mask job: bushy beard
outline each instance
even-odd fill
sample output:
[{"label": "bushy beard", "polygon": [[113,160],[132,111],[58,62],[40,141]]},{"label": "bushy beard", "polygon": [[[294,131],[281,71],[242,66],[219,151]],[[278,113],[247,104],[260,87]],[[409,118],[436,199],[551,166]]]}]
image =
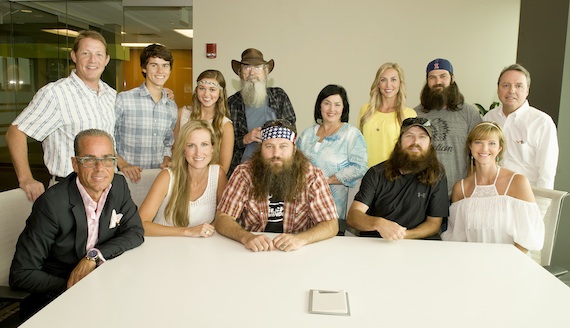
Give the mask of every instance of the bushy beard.
[{"label": "bushy beard", "polygon": [[[433,186],[439,181],[444,167],[439,163],[435,149],[431,143],[428,148],[420,153],[412,153],[408,150],[402,149],[401,145],[401,141],[398,141],[390,157],[385,163],[385,170],[384,174],[388,181],[395,181],[405,174],[414,174],[420,183]],[[410,147],[419,147],[419,145],[413,145]]]},{"label": "bushy beard", "polygon": [[307,163],[306,158],[297,152],[291,158],[287,159],[279,158],[283,163],[277,163],[273,162],[274,158],[268,159],[262,158],[260,151],[256,151],[251,159],[252,163],[253,186],[252,190],[253,198],[258,201],[265,200],[270,194],[276,199],[287,201],[293,201],[297,195],[304,187],[305,168]]},{"label": "bushy beard", "polygon": [[241,81],[242,86],[241,93],[243,100],[244,104],[249,107],[254,108],[259,108],[265,105],[267,96],[266,80],[265,78],[261,78],[258,80],[254,78],[246,80]]},{"label": "bushy beard", "polygon": [[444,108],[455,110],[456,106],[464,101],[459,96],[458,88],[455,82],[452,82],[449,86],[445,87],[440,84],[434,86],[431,88],[427,85],[427,82],[422,91],[421,98],[421,103],[425,110],[440,110]]},{"label": "bushy beard", "polygon": [[425,170],[430,166],[430,158],[437,160],[433,147],[429,147],[427,150],[423,150],[419,153],[410,152],[411,148],[417,147],[422,148],[418,145],[412,145],[405,150],[400,147],[395,148],[393,152],[394,152],[393,161],[399,164],[399,168],[402,174],[416,174]]}]

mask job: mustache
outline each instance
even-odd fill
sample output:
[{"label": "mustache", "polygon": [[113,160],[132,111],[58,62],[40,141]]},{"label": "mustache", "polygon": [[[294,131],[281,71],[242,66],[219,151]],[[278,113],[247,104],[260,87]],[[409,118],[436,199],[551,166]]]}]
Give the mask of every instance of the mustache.
[{"label": "mustache", "polygon": [[423,150],[421,146],[418,144],[414,144],[409,146],[408,145],[407,149],[414,149]]}]

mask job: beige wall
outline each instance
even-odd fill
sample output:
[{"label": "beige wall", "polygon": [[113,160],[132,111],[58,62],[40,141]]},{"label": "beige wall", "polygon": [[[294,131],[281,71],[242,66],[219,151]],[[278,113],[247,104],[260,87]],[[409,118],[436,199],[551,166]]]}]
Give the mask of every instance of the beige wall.
[{"label": "beige wall", "polygon": [[[335,0],[244,0],[234,1],[212,0],[194,0],[193,79],[202,71],[211,68],[221,70],[229,84],[228,95],[233,94],[239,87],[238,77],[233,73],[230,63],[232,59],[240,59],[241,51],[252,46],[262,51],[266,59],[274,59],[276,64],[269,83],[285,89],[292,100],[298,119],[297,127],[301,131],[313,124],[313,109],[317,94],[328,83],[342,84],[347,90],[352,108],[350,122],[356,125],[358,110],[368,99],[370,85],[379,66],[386,61],[396,61],[404,68],[408,87],[408,107],[415,107],[419,102],[419,93],[425,81],[425,67],[429,61],[437,57],[447,58],[453,63],[458,84],[468,103],[478,102],[488,106],[496,97],[496,80],[501,69],[516,61],[520,0],[445,0],[403,1],[371,0],[339,1]],[[208,60],[205,55],[205,43],[217,43],[218,58]]]}]

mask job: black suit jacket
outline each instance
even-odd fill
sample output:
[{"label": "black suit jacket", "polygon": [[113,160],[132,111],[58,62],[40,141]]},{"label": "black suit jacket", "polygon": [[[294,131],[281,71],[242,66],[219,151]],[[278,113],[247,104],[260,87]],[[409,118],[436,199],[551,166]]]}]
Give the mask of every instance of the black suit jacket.
[{"label": "black suit jacket", "polygon": [[[25,228],[18,240],[10,271],[10,286],[15,289],[25,290],[32,293],[60,293],[64,291],[70,274],[81,259],[86,256],[86,247],[88,230],[85,208],[76,183],[77,174],[73,173],[62,181],[50,188],[36,200]],[[107,261],[125,252],[142,244],[144,231],[137,208],[131,198],[129,189],[123,176],[115,174],[111,189],[106,200],[99,222],[98,242],[96,246]],[[113,210],[118,214],[124,214],[118,226],[110,229],[110,221]]]}]

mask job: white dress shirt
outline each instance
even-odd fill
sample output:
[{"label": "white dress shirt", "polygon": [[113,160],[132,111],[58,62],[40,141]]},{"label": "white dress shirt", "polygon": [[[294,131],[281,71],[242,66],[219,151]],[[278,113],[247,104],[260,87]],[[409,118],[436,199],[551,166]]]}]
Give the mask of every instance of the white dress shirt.
[{"label": "white dress shirt", "polygon": [[506,140],[506,146],[502,162],[502,166],[526,176],[532,186],[553,189],[558,159],[559,151],[556,126],[549,115],[533,107],[526,101],[522,106],[506,117],[501,106],[490,111],[484,116],[484,120],[498,123],[502,126]]}]

